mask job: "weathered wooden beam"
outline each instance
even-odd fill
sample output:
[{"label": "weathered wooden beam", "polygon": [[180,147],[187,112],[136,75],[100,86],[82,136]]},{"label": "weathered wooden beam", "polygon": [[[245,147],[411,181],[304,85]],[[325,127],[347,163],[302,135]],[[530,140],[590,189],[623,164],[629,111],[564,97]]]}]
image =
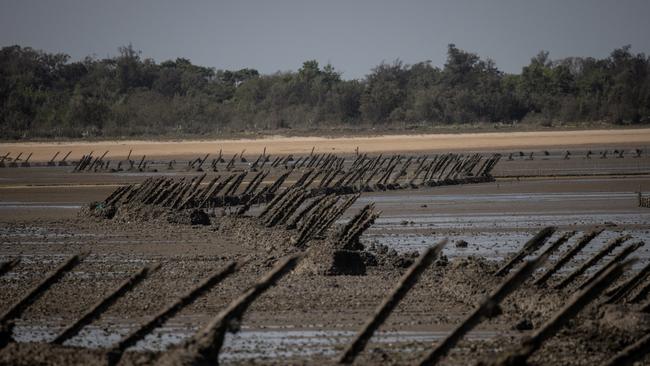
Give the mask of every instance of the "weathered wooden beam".
[{"label": "weathered wooden beam", "polygon": [[302,257],[301,253],[288,257],[277,264],[272,270],[259,280],[239,297],[230,303],[228,307],[219,313],[211,322],[183,344],[165,353],[158,361],[158,365],[218,365],[218,358],[226,333],[231,327],[232,322],[240,320],[247,309],[257,298],[274,285],[285,275],[291,271]]},{"label": "weathered wooden beam", "polygon": [[525,243],[522,249],[517,253],[507,262],[500,268],[496,271],[495,276],[503,276],[507,274],[517,263],[521,262],[524,258],[533,253],[543,246],[547,239],[553,235],[557,228],[550,226],[551,227],[546,227],[539,231],[535,236]]},{"label": "weathered wooden beam", "polygon": [[567,250],[563,256],[550,268],[541,276],[536,280],[534,281],[534,285],[539,286],[544,286],[550,277],[558,271],[562,267],[567,263],[580,251],[594,238],[604,230],[600,228],[586,233],[578,240],[574,246]]},{"label": "weathered wooden beam", "polygon": [[73,323],[60,332],[56,338],[50,343],[57,344],[62,344],[67,340],[73,337],[86,325],[100,317],[102,313],[106,311],[112,304],[143,280],[154,268],[145,267],[124,281],[112,292],[100,300],[90,309],[86,312]]},{"label": "weathered wooden beam", "polygon": [[453,332],[442,341],[429,353],[420,361],[419,365],[435,365],[444,357],[448,354],[451,349],[470,331],[480,323],[483,319],[495,317],[500,313],[499,309],[499,305],[507,296],[513,292],[530,277],[533,272],[548,258],[544,256],[540,256],[530,261],[526,261],[517,271],[512,274],[480,304],[478,308],[471,313]]},{"label": "weathered wooden beam", "polygon": [[570,301],[530,337],[525,339],[519,347],[506,355],[496,362],[497,365],[506,366],[516,366],[525,365],[529,357],[542,346],[544,342],[556,334],[567,322],[573,318],[585,307],[590,303],[599,297],[601,293],[617,279],[621,276],[624,271],[631,263],[631,261],[623,263],[617,263],[601,275],[588,286],[574,295]]},{"label": "weathered wooden beam", "polygon": [[586,261],[578,268],[571,273],[563,280],[554,287],[556,289],[562,289],[572,282],[581,275],[603,258],[631,237],[630,235],[623,235],[609,241],[601,250]]},{"label": "weathered wooden beam", "polygon": [[77,265],[86,254],[78,254],[70,257],[61,264],[53,271],[48,274],[42,281],[34,286],[20,299],[9,308],[0,318],[0,324],[5,323],[16,318],[20,317],[25,310],[54,284],[60,280],[63,276],[66,273]]},{"label": "weathered wooden beam", "polygon": [[231,262],[220,270],[206,278],[196,286],[155,315],[139,327],[132,331],[115,345],[112,348],[110,357],[113,362],[118,361],[124,351],[141,340],[155,328],[162,324],[177,313],[182,309],[193,302],[199,297],[231,274],[235,272],[237,265],[235,262]]},{"label": "weathered wooden beam", "polygon": [[365,324],[355,338],[349,345],[339,359],[338,362],[344,364],[351,364],[359,353],[363,351],[367,343],[374,333],[384,322],[407,293],[416,283],[421,275],[426,269],[439,255],[447,242],[446,238],[439,242],[434,246],[428,248],[421,254],[417,260],[402,277],[393,289],[377,308],[372,316]]}]

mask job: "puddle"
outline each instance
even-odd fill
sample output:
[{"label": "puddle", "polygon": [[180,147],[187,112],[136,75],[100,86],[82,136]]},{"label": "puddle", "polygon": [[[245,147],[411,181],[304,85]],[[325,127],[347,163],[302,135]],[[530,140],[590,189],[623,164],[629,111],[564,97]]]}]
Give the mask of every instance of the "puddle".
[{"label": "puddle", "polygon": [[81,203],[71,203],[63,204],[56,202],[0,202],[0,210],[6,210],[29,209],[79,209],[84,205]]},{"label": "puddle", "polygon": [[606,222],[624,225],[650,225],[650,213],[638,213],[633,213],[604,214],[593,213],[587,214],[583,213],[569,214],[540,214],[536,215],[522,214],[492,213],[465,215],[451,214],[420,214],[380,217],[369,230],[406,230],[421,227],[427,227],[433,229],[448,229],[452,230],[473,229],[533,229],[545,226],[590,225],[601,225]]},{"label": "puddle", "polygon": [[[342,347],[352,341],[357,331],[329,330],[302,330],[279,328],[277,329],[243,329],[236,334],[228,333],[219,359],[225,361],[238,361],[252,359],[297,357],[315,355],[331,356],[339,352]],[[87,326],[75,337],[67,341],[65,345],[89,348],[108,348],[117,342],[130,331],[132,327],[111,325],[105,327]],[[181,342],[196,333],[197,327],[172,325],[158,328],[143,340],[128,350],[138,350],[163,351]],[[419,331],[384,331],[375,333],[372,339],[372,343],[391,344],[413,342],[431,343],[447,336],[450,332],[437,331],[433,332]],[[47,342],[52,340],[61,329],[57,327],[17,325],[15,329],[15,339],[19,342]],[[465,338],[472,340],[489,339],[506,334],[492,331],[472,331]]]},{"label": "puddle", "polygon": [[425,194],[375,195],[370,194],[359,198],[358,202],[363,204],[374,202],[378,204],[383,203],[394,203],[398,204],[406,202],[412,203],[414,202],[437,203],[484,202],[526,202],[530,203],[539,202],[593,201],[629,199],[634,199],[637,197],[635,193],[629,192],[586,192],[582,193],[526,193],[504,194],[469,194],[447,195]]}]

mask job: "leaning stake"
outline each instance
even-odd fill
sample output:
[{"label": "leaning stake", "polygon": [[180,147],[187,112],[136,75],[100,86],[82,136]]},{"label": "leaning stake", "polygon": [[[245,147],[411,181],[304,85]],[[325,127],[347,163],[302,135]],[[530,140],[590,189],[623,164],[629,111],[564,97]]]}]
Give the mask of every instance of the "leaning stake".
[{"label": "leaning stake", "polygon": [[386,319],[407,293],[415,284],[424,271],[438,256],[447,242],[446,237],[434,246],[427,249],[402,277],[397,285],[378,307],[373,316],[364,326],[352,343],[348,347],[338,361],[340,363],[349,364],[353,362],[356,357],[365,347],[368,341],[372,336],[376,330]]},{"label": "leaning stake", "polygon": [[555,289],[562,289],[564,288],[585,272],[596,263],[610,253],[620,245],[631,237],[630,235],[624,235],[617,238],[613,239],[603,248],[597,253],[590,258],[558,284],[555,287]]},{"label": "leaning stake", "polygon": [[508,354],[496,363],[500,366],[507,366],[524,365],[528,359],[534,352],[540,348],[545,341],[553,336],[571,319],[577,315],[577,313],[594,300],[610,285],[621,276],[625,269],[630,265],[632,261],[628,261],[624,263],[618,263],[612,267],[591,283],[588,287],[576,294],[570,302],[566,305],[529,338],[524,341],[519,348]]},{"label": "leaning stake", "polygon": [[527,242],[525,243],[523,248],[512,258],[495,273],[496,276],[503,276],[507,274],[516,264],[523,260],[526,256],[530,255],[538,249],[543,246],[547,239],[556,231],[556,227],[546,227],[541,230],[532,238]]},{"label": "leaning stake", "polygon": [[534,285],[539,286],[544,286],[550,277],[555,273],[563,266],[567,263],[580,251],[595,237],[604,230],[600,228],[591,231],[583,235],[574,246],[567,250],[563,256],[549,269],[539,278],[534,282]]},{"label": "leaning stake", "polygon": [[533,260],[524,262],[518,271],[514,273],[499,286],[473,313],[446,338],[433,349],[420,363],[420,365],[436,365],[462,338],[485,318],[491,318],[499,314],[498,307],[503,299],[518,288],[533,272],[548,257],[544,256],[540,256]]},{"label": "leaning stake", "polygon": [[634,362],[642,360],[644,356],[650,353],[650,332],[636,342],[630,345],[624,349],[619,353],[609,360],[602,365],[604,366],[625,366],[632,365]]},{"label": "leaning stake", "polygon": [[174,315],[183,308],[193,302],[194,300],[231,274],[236,270],[236,262],[230,262],[226,267],[207,278],[183,296],[178,299],[157,314],[144,324],[130,333],[117,344],[113,348],[110,352],[109,359],[111,364],[116,364],[121,357],[121,355],[127,348],[132,346],[142,339],[155,328]]},{"label": "leaning stake", "polygon": [[86,325],[96,319],[118,299],[134,287],[145,278],[152,269],[145,267],[126,280],[110,294],[102,299],[98,302],[75,322],[64,329],[52,342],[54,344],[62,344],[67,340],[73,337]]},{"label": "leaning stake", "polygon": [[68,259],[47,276],[44,280],[35,286],[24,296],[9,309],[0,317],[0,324],[3,324],[13,319],[20,317],[24,310],[44,293],[66,273],[79,263],[83,255],[74,255]]},{"label": "leaning stake", "polygon": [[218,358],[220,350],[223,344],[226,332],[230,327],[232,322],[240,319],[251,304],[268,289],[276,284],[278,280],[291,271],[302,256],[297,254],[289,257],[278,264],[267,274],[237,299],[231,302],[229,306],[217,315],[210,323],[182,345],[165,353],[159,360],[159,365],[218,365]]}]

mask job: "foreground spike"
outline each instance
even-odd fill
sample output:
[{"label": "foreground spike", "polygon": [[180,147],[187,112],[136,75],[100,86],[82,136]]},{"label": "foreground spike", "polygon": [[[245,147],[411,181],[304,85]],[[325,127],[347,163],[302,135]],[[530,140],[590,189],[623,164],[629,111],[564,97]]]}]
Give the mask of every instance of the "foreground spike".
[{"label": "foreground spike", "polygon": [[587,287],[578,293],[559,311],[529,338],[524,341],[519,348],[506,355],[495,364],[502,366],[514,366],[525,365],[529,357],[542,346],[544,342],[555,335],[567,322],[573,318],[585,307],[594,300],[609,286],[617,279],[621,276],[624,271],[633,261],[629,261],[622,263],[618,263],[613,266],[595,280]]},{"label": "foreground spike", "polygon": [[134,345],[142,339],[154,329],[179,312],[181,309],[190,304],[197,298],[231,274],[235,272],[237,268],[236,262],[230,262],[225,268],[215,273],[204,280],[183,296],[179,298],[138,328],[134,330],[113,347],[109,352],[109,364],[117,364],[123,352],[128,348]]},{"label": "foreground spike", "polygon": [[613,239],[604,247],[597,253],[590,258],[558,284],[555,287],[555,289],[562,289],[572,282],[577,278],[588,270],[592,266],[614,250],[621,244],[627,240],[632,237],[629,235],[624,235],[617,238]]},{"label": "foreground spike", "polygon": [[226,332],[231,327],[231,323],[240,319],[251,304],[261,295],[295,267],[303,255],[297,254],[289,257],[277,264],[274,268],[215,317],[210,323],[182,345],[165,353],[159,360],[158,365],[217,365],[219,353],[223,344]]},{"label": "foreground spike", "polygon": [[77,265],[86,254],[78,254],[70,257],[49,274],[44,280],[30,289],[25,296],[24,296],[3,314],[0,318],[0,325],[14,319],[20,317],[24,310],[35,301],[53,285],[61,279],[65,273],[69,271]]},{"label": "foreground spike", "polygon": [[67,340],[75,336],[83,327],[99,317],[103,312],[122,296],[129,291],[144,279],[155,268],[144,267],[134,275],[129,278],[120,284],[112,293],[100,300],[89,310],[76,321],[64,329],[51,343],[56,344],[62,344]]},{"label": "foreground spike", "polygon": [[545,285],[548,280],[554,274],[563,266],[567,263],[580,251],[594,238],[604,230],[600,228],[591,231],[583,235],[577,242],[574,246],[567,250],[563,256],[549,269],[539,278],[534,282],[534,285],[541,287]]},{"label": "foreground spike", "polygon": [[487,299],[482,302],[476,310],[472,313],[448,336],[442,341],[428,354],[420,361],[420,365],[425,366],[435,365],[470,331],[481,322],[484,318],[491,318],[498,315],[499,304],[510,294],[529,278],[536,268],[548,258],[547,256],[540,256],[533,260],[524,262],[520,269],[514,273],[507,279],[495,290],[491,294]]},{"label": "foreground spike", "polygon": [[418,280],[420,276],[424,271],[439,255],[447,242],[446,237],[434,246],[429,248],[422,253],[418,259],[401,278],[397,285],[384,300],[376,310],[373,316],[364,326],[357,336],[345,351],[338,361],[339,363],[348,364],[352,363],[356,357],[365,347],[368,341],[372,336],[376,330],[388,317],[394,309]]},{"label": "foreground spike", "polygon": [[507,274],[516,264],[523,260],[526,256],[530,255],[543,246],[547,239],[551,237],[557,228],[550,226],[551,227],[546,227],[539,231],[535,236],[525,243],[522,249],[505,264],[494,274],[497,276],[503,276]]}]

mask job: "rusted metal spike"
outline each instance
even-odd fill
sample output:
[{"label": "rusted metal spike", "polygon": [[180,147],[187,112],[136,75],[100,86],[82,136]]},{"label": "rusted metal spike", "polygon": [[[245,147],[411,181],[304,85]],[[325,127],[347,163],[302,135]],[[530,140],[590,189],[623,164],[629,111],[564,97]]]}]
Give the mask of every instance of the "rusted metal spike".
[{"label": "rusted metal spike", "polygon": [[534,352],[540,348],[545,341],[555,335],[567,322],[578,314],[584,307],[597,298],[609,286],[617,279],[621,276],[625,269],[630,265],[632,261],[628,261],[624,263],[617,263],[601,275],[588,286],[575,295],[569,302],[529,338],[524,341],[519,348],[506,355],[495,364],[502,366],[509,366],[524,365],[528,359]]},{"label": "rusted metal spike", "polygon": [[617,238],[613,239],[607,244],[597,253],[584,263],[578,268],[558,284],[555,287],[555,289],[562,289],[572,282],[581,275],[603,258],[610,253],[621,244],[625,241],[632,237],[629,235],[624,235]]},{"label": "rusted metal spike", "polygon": [[315,198],[301,210],[296,213],[288,222],[286,225],[286,229],[293,229],[297,226],[299,221],[305,218],[307,214],[311,212],[315,208],[319,205],[321,201],[327,198],[329,196],[320,196]]},{"label": "rusted metal spike", "polygon": [[575,235],[575,231],[570,231],[565,233],[554,242],[548,246],[548,248],[539,256],[544,256],[548,257],[571,238]]},{"label": "rusted metal spike", "polygon": [[[318,229],[314,231],[314,235],[320,235],[324,234],[329,227],[360,197],[360,194],[356,194],[346,200],[339,206],[333,208],[331,214],[325,216],[316,227]],[[380,212],[376,214],[378,218]]]},{"label": "rusted metal spike", "polygon": [[507,274],[516,264],[523,260],[526,256],[530,255],[543,246],[547,239],[551,237],[557,228],[552,226],[550,227],[546,227],[539,231],[535,236],[525,243],[522,249],[505,264],[494,274],[497,276],[503,276]]},{"label": "rusted metal spike", "polygon": [[219,313],[210,323],[182,345],[169,351],[160,358],[158,362],[161,365],[199,365],[218,364],[218,358],[226,333],[231,327],[231,322],[240,320],[247,309],[257,298],[274,285],[284,276],[291,271],[302,257],[302,254],[295,254],[281,261],[269,272],[238,298],[231,302],[228,307]]},{"label": "rusted metal spike", "polygon": [[648,263],[643,269],[626,281],[620,286],[615,289],[606,302],[608,304],[616,303],[617,302],[628,295],[650,275],[650,263]]},{"label": "rusted metal spike", "polygon": [[419,365],[435,365],[470,331],[480,323],[484,318],[491,318],[499,314],[499,305],[507,296],[513,292],[531,276],[535,269],[539,267],[547,258],[546,256],[540,256],[535,259],[530,261],[526,261],[517,271],[512,274],[480,304],[478,308],[473,312],[448,336],[442,341],[428,354],[420,361]]},{"label": "rusted metal spike", "polygon": [[99,317],[105,311],[116,301],[143,280],[155,268],[145,267],[123,282],[111,293],[99,301],[75,322],[64,329],[51,343],[56,344],[62,344],[67,340],[75,336],[83,327]]},{"label": "rusted metal spike", "polygon": [[24,310],[36,300],[54,284],[60,280],[63,276],[66,273],[77,265],[86,254],[78,254],[72,256],[66,260],[53,271],[42,281],[33,287],[19,300],[8,309],[0,318],[0,324],[5,323],[16,318],[20,317]]},{"label": "rusted metal spike", "polygon": [[407,293],[417,282],[421,275],[426,269],[439,255],[447,242],[446,238],[439,242],[434,246],[427,249],[421,254],[417,260],[402,277],[393,290],[384,299],[375,311],[372,317],[368,320],[352,342],[346,349],[337,362],[344,364],[348,364],[352,363],[358,354],[363,351],[367,343],[374,333],[384,322]]},{"label": "rusted metal spike", "polygon": [[647,297],[650,292],[650,282],[649,282],[644,285],[630,301],[630,302],[635,303],[637,303],[641,301]]},{"label": "rusted metal spike", "polygon": [[120,355],[128,348],[134,345],[157,327],[173,316],[186,306],[190,304],[207,291],[231,274],[235,272],[237,265],[235,262],[230,262],[226,267],[208,277],[184,295],[179,298],[139,327],[131,332],[113,347],[110,352],[112,361],[114,362],[119,361]]},{"label": "rusted metal spike", "polygon": [[631,254],[639,248],[644,245],[644,242],[640,241],[631,244],[623,249],[622,251],[613,258],[600,269],[589,278],[580,285],[578,289],[583,289],[588,286],[591,282],[595,281],[600,275],[618,263],[624,260]]},{"label": "rusted metal spike", "polygon": [[567,263],[580,251],[594,238],[604,230],[600,228],[591,231],[585,234],[578,240],[574,246],[567,250],[563,256],[549,269],[544,273],[541,277],[534,281],[534,285],[539,286],[544,286],[550,277],[554,274],[563,266]]}]

